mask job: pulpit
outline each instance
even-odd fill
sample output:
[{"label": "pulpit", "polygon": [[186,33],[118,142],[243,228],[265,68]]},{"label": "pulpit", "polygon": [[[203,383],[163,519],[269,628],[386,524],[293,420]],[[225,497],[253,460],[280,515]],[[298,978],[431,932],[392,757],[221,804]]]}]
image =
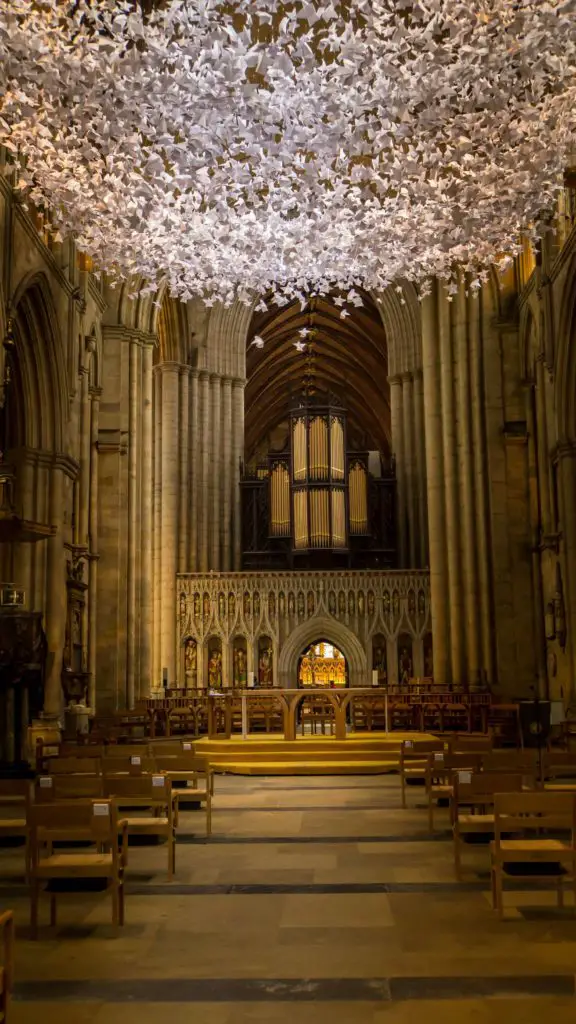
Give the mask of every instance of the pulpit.
[{"label": "pulpit", "polygon": [[40,613],[24,611],[20,608],[0,607],[0,774],[20,773],[27,765],[30,753],[27,749],[27,732],[31,720],[40,713],[43,703],[44,675],[47,647]]}]

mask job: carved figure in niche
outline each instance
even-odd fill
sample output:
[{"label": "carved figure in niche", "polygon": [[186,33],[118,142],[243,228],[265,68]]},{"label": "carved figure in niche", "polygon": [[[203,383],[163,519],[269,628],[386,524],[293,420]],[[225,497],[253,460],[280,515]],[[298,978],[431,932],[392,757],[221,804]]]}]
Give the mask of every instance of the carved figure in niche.
[{"label": "carved figure in niche", "polygon": [[424,674],[427,679],[433,678],[433,648],[432,633],[425,633],[423,644],[424,662]]},{"label": "carved figure in niche", "polygon": [[355,612],[355,596],[353,591],[350,591],[348,597],[348,610],[350,616],[354,616]]},{"label": "carved figure in niche", "polygon": [[273,682],[272,671],[272,649],[267,647],[261,650],[259,661],[259,684],[264,687],[268,686],[272,686]]},{"label": "carved figure in niche", "polygon": [[340,591],[338,600],[339,610],[339,615],[346,615],[346,597],[344,591]]},{"label": "carved figure in niche", "polygon": [[398,591],[394,590],[392,598],[392,608],[395,618],[399,613],[399,596]]},{"label": "carved figure in niche", "polygon": [[245,590],[243,600],[243,608],[244,616],[246,619],[250,617],[251,613],[251,600],[250,593]]},{"label": "carved figure in niche", "polygon": [[203,614],[204,622],[208,621],[210,617],[210,599],[209,594],[205,591],[203,598]]},{"label": "carved figure in niche", "polygon": [[189,637],[185,642],[184,659],[185,673],[196,677],[197,669],[197,645],[195,640]]},{"label": "carved figure in niche", "polygon": [[362,616],[365,610],[365,602],[364,595],[363,591],[359,591],[358,596],[358,614]]},{"label": "carved figure in niche", "polygon": [[181,622],[184,622],[186,618],[186,610],[187,612],[186,603],[186,595],[184,592],[180,592],[179,607],[180,618]]},{"label": "carved figure in niche", "polygon": [[253,605],[253,610],[255,618],[258,618],[260,614],[260,596],[258,591],[254,592]]},{"label": "carved figure in niche", "polygon": [[301,590],[298,594],[298,614],[299,618],[303,618],[305,613],[305,607],[304,596]]},{"label": "carved figure in niche", "polygon": [[236,613],[236,600],[234,592],[230,592],[228,596],[228,613],[230,621],[234,621]]},{"label": "carved figure in niche", "polygon": [[289,615],[294,617],[295,613],[295,600],[294,593],[290,591],[289,595],[288,604]]},{"label": "carved figure in niche", "polygon": [[77,607],[72,610],[72,622],[71,626],[72,642],[73,645],[80,645],[82,641],[81,634],[81,618],[80,611]]},{"label": "carved figure in niche", "polygon": [[247,680],[247,658],[246,653],[243,648],[239,647],[234,649],[234,684],[237,686],[246,686]]},{"label": "carved figure in niche", "polygon": [[308,616],[314,615],[315,607],[315,600],[313,592],[308,592],[307,599],[307,610]]},{"label": "carved figure in niche", "polygon": [[387,680],[387,657],[386,646],[382,638],[380,638],[373,647],[373,670],[378,671],[378,682],[383,685]]},{"label": "carved figure in niche", "polygon": [[384,612],[386,616],[390,616],[390,596],[388,592],[389,591],[385,591],[383,598]]},{"label": "carved figure in niche", "polygon": [[282,590],[279,595],[279,599],[278,603],[279,607],[279,617],[284,618],[286,611],[286,602],[285,595]]},{"label": "carved figure in niche", "polygon": [[333,590],[329,592],[328,601],[329,612],[332,616],[336,616],[336,596]]},{"label": "carved figure in niche", "polygon": [[274,592],[269,592],[268,605],[269,618],[274,621],[276,614],[276,598]]},{"label": "carved figure in niche", "polygon": [[222,656],[220,651],[216,648],[213,648],[210,654],[208,666],[208,675],[209,687],[212,689],[217,689],[222,687]]},{"label": "carved figure in niche", "polygon": [[193,612],[195,620],[199,620],[200,616],[200,594],[195,591],[193,599]]},{"label": "carved figure in niche", "polygon": [[367,599],[367,608],[369,616],[373,616],[375,609],[375,599],[373,591],[369,591]]},{"label": "carved figure in niche", "polygon": [[226,610],[225,598],[224,593],[220,592],[218,600],[219,614],[220,620],[224,621]]},{"label": "carved figure in niche", "polygon": [[410,637],[406,635],[401,635],[398,639],[398,677],[401,685],[407,685],[413,676],[412,647],[412,642]]},{"label": "carved figure in niche", "polygon": [[425,596],[423,591],[419,591],[418,596],[418,615],[421,622],[423,622],[425,618],[426,611]]},{"label": "carved figure in niche", "polygon": [[408,594],[408,610],[409,614],[412,618],[415,616],[416,608],[416,603],[415,594],[413,590],[411,589]]}]

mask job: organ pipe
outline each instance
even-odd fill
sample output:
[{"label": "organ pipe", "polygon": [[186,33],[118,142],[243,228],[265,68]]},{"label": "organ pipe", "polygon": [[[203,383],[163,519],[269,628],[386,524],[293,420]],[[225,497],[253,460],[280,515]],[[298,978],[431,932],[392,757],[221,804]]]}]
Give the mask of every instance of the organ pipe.
[{"label": "organ pipe", "polygon": [[304,481],[307,477],[307,436],[306,421],[302,418],[298,418],[293,425],[293,477],[295,481]]},{"label": "organ pipe", "polygon": [[344,480],[345,472],[344,443],[344,432],[342,419],[338,417],[332,416],[331,421],[330,432],[331,436],[330,440],[331,454],[331,478],[334,480]]},{"label": "organ pipe", "polygon": [[271,520],[271,535],[278,537],[290,537],[290,482],[288,468],[282,463],[278,463],[272,469],[270,484]]},{"label": "organ pipe", "polygon": [[349,484],[349,509],[350,531],[353,535],[367,534],[368,528],[367,485],[367,476],[365,467],[360,463],[356,462],[350,467],[348,480]]},{"label": "organ pipe", "polygon": [[332,546],[336,548],[346,548],[346,526],[345,503],[345,495],[344,490],[340,489],[331,489],[332,509]]},{"label": "organ pipe", "polygon": [[316,417],[310,421],[310,479],[315,480],[328,480],[328,427],[325,417]]},{"label": "organ pipe", "polygon": [[294,490],[294,544],[296,549],[304,549],[309,546],[308,523],[308,494],[307,490]]}]

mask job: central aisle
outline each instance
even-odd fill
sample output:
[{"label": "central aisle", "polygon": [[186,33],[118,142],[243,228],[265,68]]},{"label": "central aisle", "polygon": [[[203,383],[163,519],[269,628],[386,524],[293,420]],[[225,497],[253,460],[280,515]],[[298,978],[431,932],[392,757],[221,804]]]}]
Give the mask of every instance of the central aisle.
[{"label": "central aisle", "polygon": [[[175,883],[166,883],[164,848],[139,846],[131,850],[126,930],[117,939],[109,926],[109,905],[92,896],[62,903],[57,938],[47,927],[34,945],[18,927],[16,964],[18,995],[11,1024],[167,1024],[293,1024],[296,1012],[299,1024],[412,1024],[416,1019],[449,1024],[503,1024],[510,1020],[510,994],[514,994],[514,1021],[535,1024],[553,1013],[557,1024],[573,1020],[575,947],[573,918],[519,911],[512,920],[500,924],[489,909],[485,849],[467,855],[469,882],[459,885],[453,877],[451,841],[446,830],[428,837],[424,811],[417,809],[418,791],[411,792],[412,808],[400,810],[398,776],[342,778],[217,778],[213,838],[208,844],[202,836],[203,815],[189,810],[181,814]],[[27,922],[28,901],[21,877],[21,854],[2,850],[2,905],[15,905],[19,927]],[[447,829],[447,812],[439,812],[439,829]]]}]

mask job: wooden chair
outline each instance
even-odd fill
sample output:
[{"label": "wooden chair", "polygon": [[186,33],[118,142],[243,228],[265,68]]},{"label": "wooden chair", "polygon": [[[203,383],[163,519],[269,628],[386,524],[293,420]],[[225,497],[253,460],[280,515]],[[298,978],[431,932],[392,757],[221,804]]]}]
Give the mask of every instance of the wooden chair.
[{"label": "wooden chair", "polygon": [[405,740],[401,742],[399,756],[399,769],[401,788],[401,807],[406,808],[406,785],[408,781],[420,781],[425,782],[430,769],[431,755],[442,750],[442,741],[417,742],[417,744],[412,740]]},{"label": "wooden chair", "polygon": [[504,750],[492,750],[483,757],[482,768],[483,772],[512,773],[524,773],[535,776],[538,774],[538,750],[520,750],[506,749]]},{"label": "wooden chair", "polygon": [[[106,796],[113,799],[117,807],[129,810],[122,816],[128,831],[128,835],[155,835],[166,839],[168,851],[168,879],[172,880],[175,870],[175,825],[177,817],[178,794],[172,792],[170,779],[162,774],[137,776],[121,775],[104,777],[104,791]],[[134,808],[144,811],[152,811],[152,814],[134,814]]]},{"label": "wooden chair", "polygon": [[482,764],[482,754],[477,752],[451,754],[447,752],[436,752],[431,755],[426,774],[426,792],[428,808],[428,825],[430,833],[434,831],[434,811],[439,799],[450,801],[452,793],[454,773],[459,770],[468,771],[480,771]]},{"label": "wooden chair", "polygon": [[[183,754],[177,757],[165,757],[157,756],[156,761],[158,771],[166,775],[170,780],[172,784],[185,783],[187,787],[177,791],[179,800],[176,804],[176,826],[178,826],[179,801],[196,802],[205,805],[206,813],[206,834],[211,835],[212,807],[212,799],[214,792],[214,772],[205,759],[197,758],[189,754]],[[204,788],[198,788],[198,782],[203,779],[205,783]]]},{"label": "wooden chair", "polygon": [[[503,896],[503,880],[506,873],[530,881],[542,881],[543,871],[537,872],[537,865],[548,865],[548,877],[554,877],[558,884],[558,905],[563,906],[563,879],[569,875],[572,882],[576,907],[576,796],[569,794],[536,791],[531,793],[496,794],[494,800],[494,840],[491,845],[491,867],[493,907],[502,919],[504,913]],[[507,838],[513,832],[523,833],[528,832],[537,833],[537,837]],[[565,840],[544,834],[547,832],[565,832],[569,834]]]},{"label": "wooden chair", "polygon": [[462,753],[490,753],[493,749],[493,740],[492,736],[454,735],[447,740],[449,752],[453,754]]},{"label": "wooden chair", "polygon": [[10,1019],[9,1012],[13,987],[14,971],[14,929],[13,912],[9,910],[0,915],[0,931],[2,938],[2,962],[0,966],[0,1024],[9,1024]]},{"label": "wooden chair", "polygon": [[24,839],[25,847],[25,876],[29,877],[30,863],[30,844],[29,811],[32,800],[32,781],[28,779],[0,779],[0,807],[11,813],[0,817],[0,837]]},{"label": "wooden chair", "polygon": [[[460,770],[454,773],[451,800],[451,813],[454,843],[454,860],[456,877],[461,878],[461,857],[462,849],[467,837],[474,835],[494,835],[494,815],[493,810],[494,798],[497,793],[505,793],[522,792],[526,786],[535,787],[535,779],[518,774],[487,772],[473,772]],[[463,807],[468,813],[462,812]]]},{"label": "wooden chair", "polygon": [[[36,804],[31,807],[31,923],[32,937],[37,938],[39,897],[43,886],[50,886],[50,925],[56,926],[58,885],[64,881],[102,879],[111,895],[113,925],[124,925],[124,876],[127,859],[127,824],[118,820],[116,807],[111,800],[79,800]],[[86,840],[95,846],[96,850],[59,851],[53,852],[54,843],[74,843]]]},{"label": "wooden chair", "polygon": [[157,771],[156,757],[145,754],[132,754],[127,757],[117,757],[105,758],[102,763],[102,772],[104,777],[111,775],[119,775],[124,774],[130,776],[138,776],[144,774],[151,774]]}]

